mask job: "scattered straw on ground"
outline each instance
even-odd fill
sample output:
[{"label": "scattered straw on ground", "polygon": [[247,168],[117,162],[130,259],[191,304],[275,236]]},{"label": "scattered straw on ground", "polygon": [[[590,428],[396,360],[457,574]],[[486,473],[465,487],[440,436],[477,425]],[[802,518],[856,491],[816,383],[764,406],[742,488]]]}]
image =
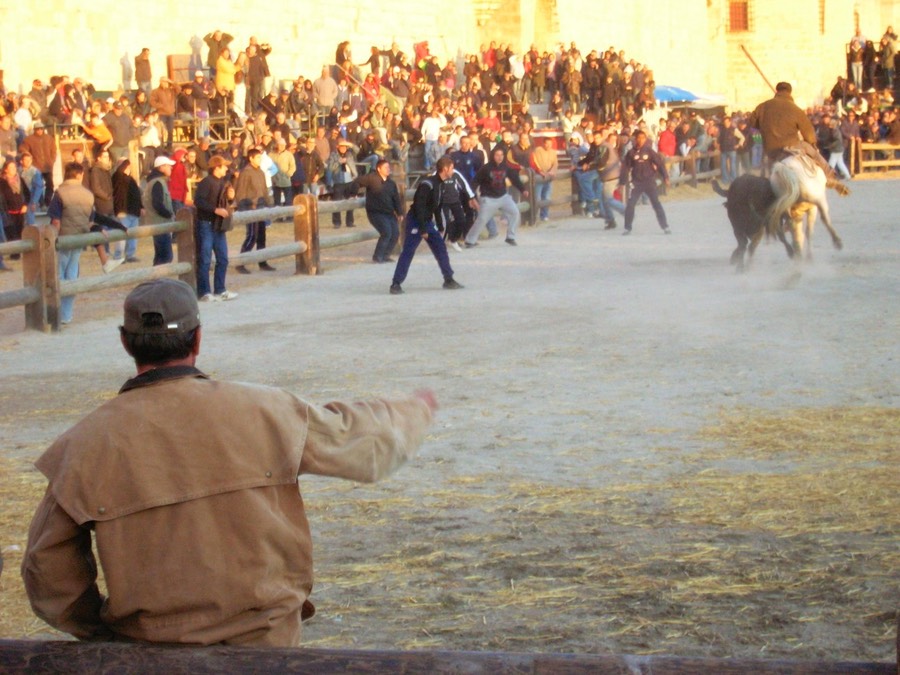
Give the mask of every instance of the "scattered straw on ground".
[{"label": "scattered straw on ground", "polygon": [[[318,647],[423,648],[701,654],[854,660],[891,658],[900,585],[900,492],[896,488],[897,449],[900,445],[900,410],[864,409],[731,410],[699,433],[700,451],[680,452],[669,444],[660,452],[672,469],[663,480],[595,486],[586,475],[581,486],[525,482],[495,473],[450,478],[432,489],[400,482],[374,490],[346,483],[322,482],[303,486],[316,541],[317,583],[313,598],[321,611],[306,629],[305,644]],[[5,464],[1,498],[8,504],[0,524],[3,546],[23,546],[28,520],[43,487],[43,479],[23,466]],[[29,614],[18,576],[19,553],[11,552],[3,578],[0,631],[7,636],[32,635],[47,630]]]}]

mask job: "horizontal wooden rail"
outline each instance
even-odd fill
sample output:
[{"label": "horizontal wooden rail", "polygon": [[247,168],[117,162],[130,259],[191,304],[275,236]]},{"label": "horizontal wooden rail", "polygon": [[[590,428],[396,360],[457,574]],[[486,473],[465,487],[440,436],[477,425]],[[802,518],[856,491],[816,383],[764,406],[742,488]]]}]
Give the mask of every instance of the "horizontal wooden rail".
[{"label": "horizontal wooden rail", "polygon": [[166,277],[188,275],[193,272],[193,265],[187,261],[117,272],[116,274],[80,278],[73,280],[59,282],[59,297],[64,297],[125,286],[133,286],[146,281]]},{"label": "horizontal wooden rail", "polygon": [[229,257],[229,265],[238,266],[259,263],[274,259],[291,256],[295,256],[307,252],[307,246],[305,242],[295,242],[273,246],[262,249],[245,252]]},{"label": "horizontal wooden rail", "polygon": [[[865,173],[867,169],[877,169],[900,170],[900,146],[886,143],[868,143],[862,142],[858,144],[859,150],[859,164],[858,168],[860,173]],[[877,153],[884,153],[889,156],[884,159],[876,159]]]},{"label": "horizontal wooden rail", "polygon": [[32,251],[34,247],[34,242],[24,239],[23,240],[19,240],[0,243],[0,255],[24,254]]},{"label": "horizontal wooden rail", "polygon": [[42,672],[51,673],[189,673],[193,675],[286,672],[326,674],[365,673],[449,674],[492,675],[503,673],[543,675],[580,674],[603,675],[775,675],[896,675],[896,666],[890,663],[770,660],[613,655],[436,651],[383,651],[225,647],[219,646],[200,648],[127,643],[55,642],[0,640],[0,672],[11,674]]},{"label": "horizontal wooden rail", "polygon": [[0,309],[6,309],[30,304],[40,300],[40,293],[35,287],[25,287],[15,290],[0,292]]},{"label": "horizontal wooden rail", "polygon": [[162,234],[184,232],[192,225],[189,221],[173,221],[164,223],[137,226],[126,231],[115,229],[107,230],[103,232],[92,232],[81,234],[58,236],[57,241],[57,250],[72,250],[130,239],[150,237]]}]

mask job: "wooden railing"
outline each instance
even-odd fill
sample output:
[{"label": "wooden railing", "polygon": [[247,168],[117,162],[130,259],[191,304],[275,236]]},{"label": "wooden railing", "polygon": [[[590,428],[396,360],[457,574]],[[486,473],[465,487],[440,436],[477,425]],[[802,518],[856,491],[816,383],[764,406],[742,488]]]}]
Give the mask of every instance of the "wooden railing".
[{"label": "wooden railing", "polygon": [[473,675],[494,675],[498,673],[515,673],[539,675],[581,674],[600,675],[775,675],[897,675],[897,665],[885,662],[837,662],[658,656],[440,651],[383,651],[226,647],[183,647],[128,643],[56,642],[0,640],[0,671],[6,674],[41,673],[190,673],[194,675],[242,673],[314,673],[318,675],[353,673],[403,673],[418,674],[467,673]]}]

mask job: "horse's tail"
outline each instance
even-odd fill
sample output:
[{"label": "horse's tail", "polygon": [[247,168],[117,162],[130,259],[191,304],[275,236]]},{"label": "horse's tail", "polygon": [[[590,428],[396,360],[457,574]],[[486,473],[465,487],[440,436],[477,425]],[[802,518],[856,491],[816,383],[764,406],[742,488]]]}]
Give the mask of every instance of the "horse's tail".
[{"label": "horse's tail", "polygon": [[795,172],[780,162],[773,165],[770,181],[776,196],[774,201],[766,212],[765,224],[767,236],[777,236],[781,230],[783,217],[799,200],[801,189],[799,180]]}]

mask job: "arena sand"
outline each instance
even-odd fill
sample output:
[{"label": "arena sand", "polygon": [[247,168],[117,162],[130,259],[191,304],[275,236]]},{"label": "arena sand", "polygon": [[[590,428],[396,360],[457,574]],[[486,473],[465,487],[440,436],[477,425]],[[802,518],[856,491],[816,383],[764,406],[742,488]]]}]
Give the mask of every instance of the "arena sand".
[{"label": "arena sand", "polygon": [[[324,276],[291,277],[283,260],[272,276],[230,277],[238,301],[203,305],[204,341],[199,365],[213,377],[280,385],[314,401],[395,394],[430,386],[443,406],[421,454],[391,479],[371,487],[303,476],[301,484],[314,532],[318,615],[306,625],[305,644],[330,647],[646,653],[851,660],[892,660],[900,583],[900,493],[896,488],[900,426],[900,370],[897,353],[900,240],[898,182],[854,182],[854,195],[831,203],[846,248],[835,253],[821,227],[814,239],[812,263],[791,263],[778,244],[761,245],[751,270],[739,276],[727,262],[734,243],[720,199],[685,187],[665,203],[674,234],[662,235],[648,206],[639,207],[633,236],[602,231],[602,222],[571,217],[522,231],[515,249],[498,239],[451,257],[462,291],[443,291],[437,265],[423,246],[400,296],[388,295],[392,267],[368,264],[372,242],[324,254]],[[10,637],[54,634],[28,612],[17,570],[30,516],[44,483],[29,465],[56,435],[115,392],[132,371],[116,333],[124,288],[77,301],[75,323],[58,336],[8,331],[0,340],[4,519],[0,543],[7,565],[0,582],[0,634]]]}]

